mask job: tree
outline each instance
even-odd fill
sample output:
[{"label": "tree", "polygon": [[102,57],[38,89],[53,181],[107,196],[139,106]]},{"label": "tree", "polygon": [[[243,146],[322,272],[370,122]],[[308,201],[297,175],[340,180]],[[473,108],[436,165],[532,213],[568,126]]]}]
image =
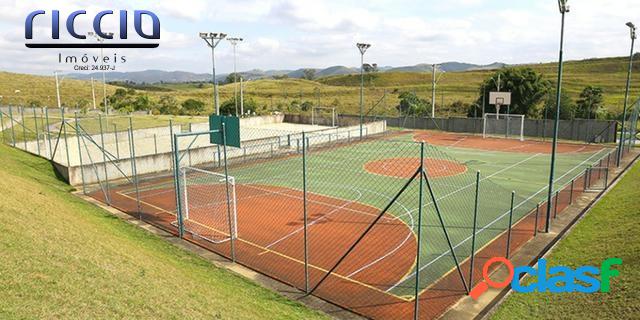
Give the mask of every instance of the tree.
[{"label": "tree", "polygon": [[83,98],[81,98],[76,102],[75,107],[76,109],[80,110],[80,113],[85,114],[87,113],[89,104],[89,103],[90,102]]},{"label": "tree", "polygon": [[313,103],[307,100],[308,101],[304,101],[300,106],[301,110],[304,111],[308,111],[312,109],[313,105]]},{"label": "tree", "polygon": [[228,84],[234,83],[237,79],[240,79],[241,75],[240,73],[231,73],[227,75],[225,79],[225,83]]},{"label": "tree", "polygon": [[188,99],[181,103],[182,109],[182,113],[188,115],[196,115],[200,114],[205,111],[205,105],[202,101],[194,99]]},{"label": "tree", "polygon": [[135,99],[133,103],[133,107],[134,111],[146,111],[151,109],[152,104],[149,97],[145,94],[141,95],[138,95]]},{"label": "tree", "polygon": [[180,114],[180,108],[176,99],[172,96],[164,95],[166,96],[161,96],[156,108],[153,113],[165,114],[169,115],[176,115]]},{"label": "tree", "polygon": [[602,113],[603,101],[603,90],[599,87],[587,86],[581,93],[577,102],[576,109],[576,118],[596,119],[599,113]]},{"label": "tree", "polygon": [[431,103],[425,99],[419,98],[415,93],[411,92],[404,92],[399,95],[400,103],[396,108],[400,113],[404,115],[421,116],[425,116],[430,115]]},{"label": "tree", "polygon": [[314,80],[316,76],[316,70],[314,69],[304,69],[303,72],[303,79],[310,80]]},{"label": "tree", "polygon": [[501,82],[500,91],[505,92],[511,92],[511,100],[510,113],[527,115],[531,116],[535,115],[536,106],[543,102],[544,98],[548,93],[551,88],[551,83],[543,78],[543,75],[528,67],[526,68],[508,68],[502,69],[494,73],[492,77],[484,80],[479,89],[480,96],[477,100],[477,105],[483,105],[482,97],[484,92],[485,112],[490,113],[496,112],[495,106],[489,104],[489,92],[497,91],[497,85],[498,75],[500,75]]},{"label": "tree", "polygon": [[[560,120],[572,120],[575,116],[576,110],[576,106],[573,100],[565,92],[561,92],[561,99]],[[542,110],[543,116],[547,119],[551,120],[555,119],[556,111],[556,95],[555,90],[549,94],[545,103],[544,110]]]},{"label": "tree", "polygon": [[[223,115],[236,115],[236,108],[235,97],[231,97],[231,98],[222,102],[220,106],[220,114]],[[238,105],[239,107],[239,102]]]}]

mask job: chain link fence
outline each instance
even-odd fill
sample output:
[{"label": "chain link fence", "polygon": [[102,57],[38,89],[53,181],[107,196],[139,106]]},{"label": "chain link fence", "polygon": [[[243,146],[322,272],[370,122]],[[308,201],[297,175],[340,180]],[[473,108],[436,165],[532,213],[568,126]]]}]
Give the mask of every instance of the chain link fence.
[{"label": "chain link fence", "polygon": [[[603,146],[559,153],[552,202],[546,204],[548,159],[544,152],[479,150],[417,142],[413,132],[386,130],[386,123],[367,119],[360,137],[359,119],[340,118],[337,126],[278,124],[241,128],[241,148],[212,144],[210,138],[223,132],[208,129],[208,124],[159,119],[153,122],[128,116],[85,116],[61,112],[47,117],[46,109],[29,118],[25,109],[2,114],[2,141],[48,158],[66,168],[66,178],[80,186],[85,194],[257,271],[367,317],[405,319],[437,317],[479,282],[483,263],[494,256],[510,256],[547,226],[546,207],[551,206],[550,223],[583,193],[605,190],[618,153]],[[636,103],[629,119],[627,144],[636,135],[638,107]]]}]

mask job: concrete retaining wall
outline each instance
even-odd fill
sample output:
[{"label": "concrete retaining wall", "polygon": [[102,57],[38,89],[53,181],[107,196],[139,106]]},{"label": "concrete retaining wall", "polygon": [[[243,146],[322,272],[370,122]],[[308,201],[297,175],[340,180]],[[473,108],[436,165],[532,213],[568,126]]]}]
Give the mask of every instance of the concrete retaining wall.
[{"label": "concrete retaining wall", "polygon": [[[243,142],[242,148],[227,148],[227,158],[230,163],[246,161],[258,158],[269,158],[280,154],[300,152],[302,144],[302,133],[294,133],[261,140]],[[132,165],[130,156],[122,159],[115,164],[111,162],[104,162],[100,159],[94,160],[93,164],[76,165],[69,168],[61,168],[62,172],[67,172],[68,180],[71,185],[77,186],[82,185],[84,172],[84,184],[94,184],[105,180],[105,168],[110,181],[115,180],[124,181],[132,175]],[[317,146],[339,142],[347,142],[359,137],[359,125],[343,128],[337,128],[309,133],[308,142],[310,146]],[[150,174],[164,172],[169,172],[173,169],[172,155],[170,151],[156,154],[137,156],[135,160],[138,175]],[[194,147],[180,153],[183,157],[181,163],[192,166],[208,163],[216,165],[220,163],[217,145],[208,144]],[[363,131],[366,136],[380,134],[386,132],[386,121],[378,121],[365,124]],[[181,150],[185,150],[188,143],[181,143]],[[208,136],[198,137],[207,140]]]}]

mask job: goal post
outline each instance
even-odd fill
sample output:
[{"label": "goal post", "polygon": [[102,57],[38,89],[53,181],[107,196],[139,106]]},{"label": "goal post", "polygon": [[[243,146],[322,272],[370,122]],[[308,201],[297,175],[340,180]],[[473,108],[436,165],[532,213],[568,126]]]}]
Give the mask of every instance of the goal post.
[{"label": "goal post", "polygon": [[336,127],[337,120],[336,107],[324,107],[312,106],[311,123],[313,125],[319,125],[323,124],[323,119],[331,119],[326,124],[330,121],[332,127]]},{"label": "goal post", "polygon": [[524,124],[525,116],[517,114],[509,114],[485,113],[483,116],[483,138],[494,136],[501,136],[508,138],[519,139],[520,141],[524,141]]},{"label": "goal post", "polygon": [[[235,178],[211,171],[193,167],[182,167],[179,171],[179,195],[181,199],[181,205],[180,212],[183,218],[184,230],[192,235],[214,243],[223,243],[237,238],[237,206]],[[227,197],[227,186],[229,192]]]}]

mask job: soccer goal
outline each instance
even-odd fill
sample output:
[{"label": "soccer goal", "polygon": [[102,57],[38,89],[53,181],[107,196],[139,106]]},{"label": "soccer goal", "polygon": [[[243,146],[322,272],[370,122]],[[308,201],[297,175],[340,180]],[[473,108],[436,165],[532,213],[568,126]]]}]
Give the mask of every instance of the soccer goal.
[{"label": "soccer goal", "polygon": [[335,128],[337,121],[337,116],[336,111],[334,107],[318,107],[314,106],[312,107],[311,124],[314,125],[330,125]]},{"label": "soccer goal", "polygon": [[524,141],[524,121],[525,117],[524,115],[512,114],[485,113],[483,117],[483,139],[492,136],[500,136],[508,138],[519,139],[520,141]]},{"label": "soccer goal", "polygon": [[202,169],[191,167],[184,167],[179,169],[179,189],[181,200],[181,212],[183,216],[183,223],[185,232],[214,243],[223,243],[237,238],[237,228],[236,185],[234,177]]}]

